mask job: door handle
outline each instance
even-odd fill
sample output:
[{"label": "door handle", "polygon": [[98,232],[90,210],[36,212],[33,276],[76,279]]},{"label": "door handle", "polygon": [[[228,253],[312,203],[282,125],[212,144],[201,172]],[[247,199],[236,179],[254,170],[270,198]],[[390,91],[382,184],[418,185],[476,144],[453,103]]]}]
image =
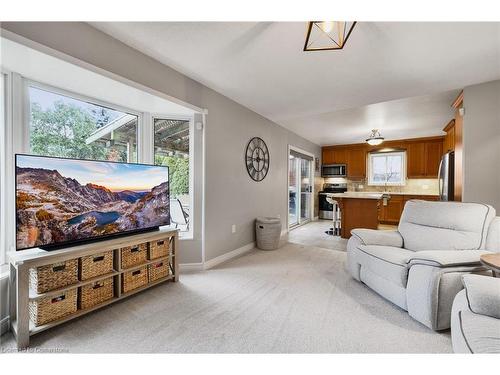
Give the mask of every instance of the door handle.
[{"label": "door handle", "polygon": [[441,159],[438,170],[438,186],[440,198],[441,200],[443,197],[443,176],[441,175],[442,169],[443,159]]}]

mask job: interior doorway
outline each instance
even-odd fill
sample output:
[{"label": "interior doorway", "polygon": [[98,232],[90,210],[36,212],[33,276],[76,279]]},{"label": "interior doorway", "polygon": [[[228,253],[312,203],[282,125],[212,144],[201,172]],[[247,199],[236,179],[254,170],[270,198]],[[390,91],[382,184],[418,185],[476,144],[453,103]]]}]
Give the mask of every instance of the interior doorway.
[{"label": "interior doorway", "polygon": [[313,164],[314,156],[290,146],[289,148],[288,177],[288,229],[307,223],[312,220],[313,214]]}]

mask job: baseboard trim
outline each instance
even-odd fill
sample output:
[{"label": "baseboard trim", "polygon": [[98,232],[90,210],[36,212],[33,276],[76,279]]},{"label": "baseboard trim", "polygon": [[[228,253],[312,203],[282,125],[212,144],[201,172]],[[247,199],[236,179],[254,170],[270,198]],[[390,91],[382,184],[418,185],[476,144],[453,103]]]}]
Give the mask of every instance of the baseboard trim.
[{"label": "baseboard trim", "polygon": [[204,267],[203,268],[203,263],[186,263],[182,264],[183,263],[179,264],[179,268],[181,273],[186,272],[196,272],[203,271]]},{"label": "baseboard trim", "polygon": [[2,335],[9,331],[10,329],[10,321],[9,316],[5,317],[0,321],[0,335]]},{"label": "baseboard trim", "polygon": [[242,255],[246,253],[255,248],[255,242],[253,242],[239,248],[217,257],[209,260],[204,263],[204,269],[206,270],[214,267],[220,264]]}]

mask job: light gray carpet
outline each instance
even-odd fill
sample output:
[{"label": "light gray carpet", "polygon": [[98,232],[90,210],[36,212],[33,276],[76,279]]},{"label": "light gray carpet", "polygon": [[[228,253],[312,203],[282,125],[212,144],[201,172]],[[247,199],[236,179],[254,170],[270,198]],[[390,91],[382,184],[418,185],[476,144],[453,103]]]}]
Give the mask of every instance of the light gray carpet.
[{"label": "light gray carpet", "polygon": [[306,224],[289,231],[287,235],[287,240],[290,242],[311,246],[341,251],[346,251],[346,246],[347,240],[336,236],[332,236],[324,233],[332,227],[332,220],[318,220]]},{"label": "light gray carpet", "polygon": [[[99,311],[33,337],[30,343],[41,348],[62,348],[74,352],[208,352],[212,353],[235,352],[240,353],[365,352],[372,353],[383,352],[432,353],[451,352],[450,333],[435,333],[412,319],[407,314],[350,277],[345,270],[346,252],[289,243],[278,250],[267,252],[256,250],[209,271],[182,275],[180,282],[161,285]],[[13,347],[12,336],[2,336],[2,347]]]}]

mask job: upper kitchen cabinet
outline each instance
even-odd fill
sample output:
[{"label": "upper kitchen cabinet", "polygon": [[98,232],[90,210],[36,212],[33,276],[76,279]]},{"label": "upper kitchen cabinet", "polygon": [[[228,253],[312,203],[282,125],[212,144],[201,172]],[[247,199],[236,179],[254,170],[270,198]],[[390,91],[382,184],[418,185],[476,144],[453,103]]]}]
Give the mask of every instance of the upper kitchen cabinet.
[{"label": "upper kitchen cabinet", "polygon": [[437,178],[438,174],[439,166],[443,152],[443,145],[442,138],[438,140],[433,142],[426,142],[425,146],[425,150],[426,176],[432,178]]},{"label": "upper kitchen cabinet", "polygon": [[445,153],[456,150],[455,149],[455,121],[453,118],[446,126],[446,127],[442,130],[446,132],[443,143],[443,153]]},{"label": "upper kitchen cabinet", "polygon": [[437,137],[435,138],[430,138],[423,140],[408,141],[407,146],[407,178],[437,178],[439,165],[443,151],[443,137]]},{"label": "upper kitchen cabinet", "polygon": [[425,145],[425,142],[412,142],[407,145],[407,174],[408,178],[421,178],[426,177]]},{"label": "upper kitchen cabinet", "polygon": [[322,151],[323,164],[327,165],[328,164],[347,164],[346,155],[346,149],[343,147],[334,147],[330,146],[332,147],[324,147]]},{"label": "upper kitchen cabinet", "polygon": [[440,136],[413,139],[386,141],[378,146],[370,146],[366,144],[354,144],[322,147],[323,165],[334,164],[346,164],[347,168],[347,177],[350,179],[365,179],[367,175],[367,153],[386,149],[401,150],[405,150],[407,154],[407,178],[437,178],[439,164],[443,153],[444,137]]},{"label": "upper kitchen cabinet", "polygon": [[347,171],[347,178],[366,178],[366,164],[367,152],[366,147],[360,146],[356,147],[350,147],[346,149]]}]

